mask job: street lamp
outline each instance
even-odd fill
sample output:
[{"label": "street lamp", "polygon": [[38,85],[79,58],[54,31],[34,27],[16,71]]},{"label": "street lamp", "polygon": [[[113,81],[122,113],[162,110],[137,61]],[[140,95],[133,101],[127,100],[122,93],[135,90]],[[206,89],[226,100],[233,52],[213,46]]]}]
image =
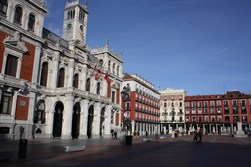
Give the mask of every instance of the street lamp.
[{"label": "street lamp", "polygon": [[[130,100],[130,89],[129,85],[125,86],[124,86],[122,91],[121,94],[122,99],[124,103],[124,112],[123,125],[123,129],[121,130],[125,130],[126,127],[126,137],[125,135],[126,143],[127,145],[131,145],[132,143],[132,135],[131,137],[132,132],[132,128],[130,116],[130,111],[125,111],[129,108],[126,108],[126,101]],[[129,136],[128,134],[129,132]]]}]

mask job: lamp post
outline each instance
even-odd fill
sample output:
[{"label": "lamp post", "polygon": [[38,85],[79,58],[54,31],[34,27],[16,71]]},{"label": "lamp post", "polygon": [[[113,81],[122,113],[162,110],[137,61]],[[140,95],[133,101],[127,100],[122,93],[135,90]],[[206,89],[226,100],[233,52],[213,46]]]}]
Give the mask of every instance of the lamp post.
[{"label": "lamp post", "polygon": [[122,91],[121,94],[122,99],[124,103],[124,110],[123,125],[123,129],[121,130],[126,130],[126,134],[125,138],[126,142],[126,145],[131,145],[132,143],[132,128],[130,116],[130,111],[125,111],[127,110],[126,106],[126,102],[130,99],[130,89],[129,85],[125,86],[124,86]]}]

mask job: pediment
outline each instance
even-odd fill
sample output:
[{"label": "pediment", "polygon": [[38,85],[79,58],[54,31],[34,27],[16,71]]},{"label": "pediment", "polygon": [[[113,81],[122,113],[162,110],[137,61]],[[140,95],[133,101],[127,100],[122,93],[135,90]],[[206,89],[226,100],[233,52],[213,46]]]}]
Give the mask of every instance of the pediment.
[{"label": "pediment", "polygon": [[112,86],[112,88],[116,89],[120,88],[119,87],[117,83],[113,83]]},{"label": "pediment", "polygon": [[27,47],[25,46],[24,42],[20,41],[20,36],[16,35],[14,37],[8,36],[7,36],[3,42],[4,42],[5,47],[7,47],[14,50],[19,52],[23,54],[24,53],[28,51]]}]

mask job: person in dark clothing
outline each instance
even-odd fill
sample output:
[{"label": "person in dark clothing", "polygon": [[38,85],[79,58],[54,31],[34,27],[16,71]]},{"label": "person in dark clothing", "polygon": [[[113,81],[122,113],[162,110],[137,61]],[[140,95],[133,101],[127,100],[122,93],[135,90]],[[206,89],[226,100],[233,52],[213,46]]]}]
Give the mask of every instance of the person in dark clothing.
[{"label": "person in dark clothing", "polygon": [[114,135],[114,139],[118,140],[117,139],[117,132],[115,130]]},{"label": "person in dark clothing", "polygon": [[32,138],[35,139],[35,135],[36,125],[34,123],[32,126]]},{"label": "person in dark clothing", "polygon": [[198,135],[196,130],[195,129],[194,134],[193,142],[196,142],[197,144]]},{"label": "person in dark clothing", "polygon": [[202,135],[202,130],[200,129],[197,135],[198,135],[199,140],[196,142],[201,143],[202,143],[202,139],[203,133]]}]

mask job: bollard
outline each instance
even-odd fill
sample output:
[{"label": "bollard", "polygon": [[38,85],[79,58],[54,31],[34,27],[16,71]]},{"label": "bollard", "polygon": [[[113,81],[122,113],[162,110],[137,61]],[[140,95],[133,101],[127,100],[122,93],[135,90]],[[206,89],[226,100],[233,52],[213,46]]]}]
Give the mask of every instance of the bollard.
[{"label": "bollard", "polygon": [[19,144],[19,148],[18,157],[19,159],[23,159],[26,158],[27,146],[27,141],[29,140],[25,139],[20,139]]}]

